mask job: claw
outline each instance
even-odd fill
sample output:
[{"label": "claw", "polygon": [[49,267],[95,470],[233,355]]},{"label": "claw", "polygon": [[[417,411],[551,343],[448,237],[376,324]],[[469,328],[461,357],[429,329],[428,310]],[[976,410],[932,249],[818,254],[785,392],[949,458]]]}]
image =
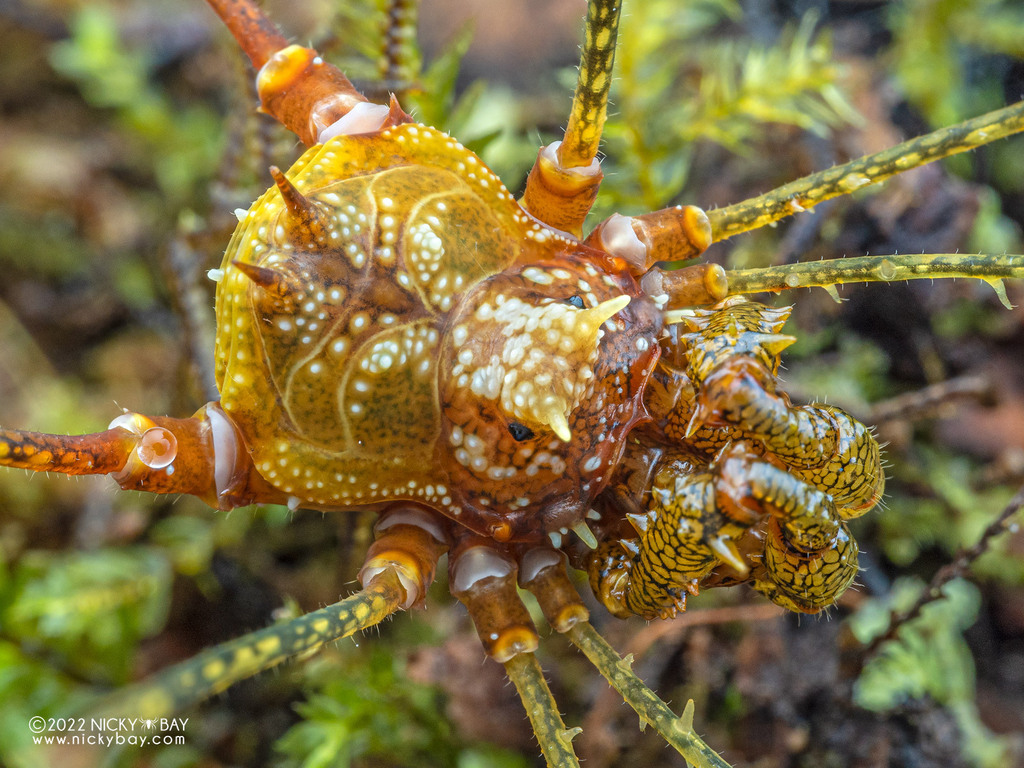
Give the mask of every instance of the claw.
[{"label": "claw", "polygon": [[637,541],[633,539],[620,539],[618,542],[624,551],[632,558],[634,558],[638,556],[640,552],[640,547]]},{"label": "claw", "polygon": [[749,570],[749,566],[742,557],[732,539],[724,536],[720,536],[707,541],[709,547],[721,560],[741,574],[746,574]]},{"label": "claw", "polygon": [[697,406],[686,427],[685,437],[689,439],[711,419],[714,414],[713,409],[701,400],[698,400]]},{"label": "claw", "polygon": [[626,517],[638,534],[643,535],[646,533],[650,525],[650,519],[647,514],[641,513],[627,513]]}]

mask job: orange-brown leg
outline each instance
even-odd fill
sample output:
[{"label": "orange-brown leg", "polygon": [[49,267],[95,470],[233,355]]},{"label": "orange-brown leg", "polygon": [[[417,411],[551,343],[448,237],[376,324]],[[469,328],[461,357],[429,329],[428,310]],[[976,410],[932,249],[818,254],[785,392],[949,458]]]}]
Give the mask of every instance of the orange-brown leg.
[{"label": "orange-brown leg", "polygon": [[542,148],[527,181],[521,204],[530,213],[548,225],[581,238],[584,220],[592,205],[603,177],[597,155],[606,115],[621,5],[621,0],[589,0],[584,47],[569,122],[562,140]]},{"label": "orange-brown leg", "polygon": [[150,417],[127,412],[114,420],[106,431],[89,435],[67,436],[0,429],[0,466],[77,475],[90,474],[109,474],[125,489],[157,493],[192,494],[213,507],[225,510],[255,502],[286,504],[287,496],[271,486],[255,471],[250,457],[230,418],[217,403],[209,403],[190,418]]},{"label": "orange-brown leg", "polygon": [[339,69],[325,61],[315,50],[291,44],[252,0],[208,0],[209,4],[230,30],[257,70],[257,89],[263,110],[294,132],[307,147],[317,144],[338,133],[362,132],[410,121],[394,99],[390,106],[370,104]]}]

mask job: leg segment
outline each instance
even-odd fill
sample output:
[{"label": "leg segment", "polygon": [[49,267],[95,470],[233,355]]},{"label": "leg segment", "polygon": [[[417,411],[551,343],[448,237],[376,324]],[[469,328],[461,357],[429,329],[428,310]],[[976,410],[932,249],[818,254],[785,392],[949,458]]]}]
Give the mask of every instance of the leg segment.
[{"label": "leg segment", "polygon": [[646,512],[625,515],[636,531],[632,535],[623,527],[605,539],[587,562],[593,590],[613,614],[620,616],[637,614],[649,619],[670,617],[685,608],[686,593],[695,594],[700,584],[716,585],[752,579],[755,587],[775,602],[795,610],[814,612],[831,605],[857,574],[856,547],[831,496],[761,457],[748,442],[732,444],[706,471],[681,461],[668,461],[654,479]]},{"label": "leg segment", "polygon": [[548,225],[580,237],[584,220],[592,205],[603,177],[597,153],[607,112],[607,100],[612,78],[612,70],[621,4],[621,0],[589,0],[585,41],[578,80],[569,121],[563,140],[542,148],[528,178],[520,205]]},{"label": "leg segment", "polygon": [[884,482],[879,447],[869,429],[840,409],[818,404],[793,407],[785,393],[777,391],[776,375],[780,353],[794,338],[779,333],[789,312],[731,298],[713,310],[696,310],[680,317],[688,332],[678,334],[652,380],[648,405],[665,436],[711,456],[731,442],[744,439],[755,444],[760,451],[785,465],[795,474],[831,495],[844,518],[856,517],[871,508],[883,494]]},{"label": "leg segment", "polygon": [[612,80],[614,56],[621,10],[621,0],[589,0],[585,37],[573,104],[564,138],[558,150],[558,157],[561,165],[568,168],[587,166],[596,156],[607,113],[608,96]]},{"label": "leg segment", "polygon": [[880,449],[870,430],[841,409],[822,405],[792,406],[785,395],[773,393],[774,378],[765,382],[763,369],[750,359],[735,357],[718,367],[705,381],[698,396],[696,412],[690,424],[711,422],[731,427],[733,435],[759,443],[766,453],[779,459],[799,476],[822,491],[828,493],[847,519],[859,516],[874,506],[881,497],[884,487]]},{"label": "leg segment", "polygon": [[785,529],[776,521],[772,521],[767,528],[763,566],[754,569],[752,577],[754,588],[779,605],[793,611],[815,613],[830,607],[849,586],[856,577],[858,548],[844,521],[839,523],[839,532],[829,547],[811,551],[803,551],[786,538]]},{"label": "leg segment", "polygon": [[242,439],[230,418],[217,402],[205,405],[191,418],[150,417],[127,412],[116,418],[105,432],[79,436],[67,436],[0,429],[0,465],[67,474],[109,474],[125,490],[195,495],[214,508],[226,510],[256,502],[283,504],[288,500],[285,494],[269,485],[256,471]]},{"label": "leg segment", "polygon": [[449,581],[452,594],[466,606],[487,654],[496,661],[504,663],[518,655],[535,651],[540,643],[535,625],[517,593],[518,567],[515,558],[506,547],[465,530],[455,532],[458,540],[451,552],[449,562]]},{"label": "leg segment", "polygon": [[[367,102],[340,70],[322,60],[314,50],[290,44],[259,7],[249,0],[209,0],[209,4],[229,29],[258,71],[257,83],[262,109],[299,136],[308,147],[320,142],[319,132],[340,120],[358,106]],[[382,106],[383,116],[387,116],[387,108]]]},{"label": "leg segment", "polygon": [[670,618],[685,610],[687,594],[696,594],[700,579],[711,571],[719,561],[703,534],[718,523],[713,506],[713,490],[709,474],[677,478],[680,493],[672,498],[671,509],[662,509],[655,501],[648,512],[627,517],[637,529],[629,531],[626,525],[614,537],[602,541],[589,558],[587,567],[593,592],[612,614],[620,618],[639,615],[647,619]]},{"label": "leg segment", "polygon": [[562,768],[579,768],[580,764],[572,746],[572,739],[583,730],[578,727],[568,730],[559,713],[557,705],[546,682],[540,665],[533,653],[520,653],[504,662],[505,672],[516,688],[533,728],[547,765]]},{"label": "leg segment", "polygon": [[1024,126],[1024,100],[1004,108],[905,142],[889,149],[804,177],[758,197],[712,211],[710,217],[715,242],[761,227],[868,184],[878,183],[899,173],[954,154],[966,151],[1020,131]]}]

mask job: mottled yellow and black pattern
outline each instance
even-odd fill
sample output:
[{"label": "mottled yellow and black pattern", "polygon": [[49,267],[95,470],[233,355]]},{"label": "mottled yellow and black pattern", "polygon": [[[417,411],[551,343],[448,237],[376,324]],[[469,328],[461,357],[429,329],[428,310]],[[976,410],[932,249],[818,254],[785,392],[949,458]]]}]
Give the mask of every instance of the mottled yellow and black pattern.
[{"label": "mottled yellow and black pattern", "polygon": [[[790,311],[732,299],[712,309],[692,311],[669,342],[650,384],[646,401],[654,422],[633,432],[637,443],[648,447],[630,454],[651,456],[647,464],[625,461],[613,481],[609,517],[625,514],[635,530],[610,525],[589,562],[592,584],[610,610],[619,615],[637,613],[648,618],[672,615],[685,605],[685,595],[705,583],[747,580],[771,599],[794,610],[814,612],[831,605],[856,577],[858,552],[844,521],[864,513],[879,501],[884,483],[878,446],[869,430],[840,409],[821,405],[794,406],[776,384],[780,353],[793,339],[779,333]],[[640,469],[647,479],[635,480]]]}]

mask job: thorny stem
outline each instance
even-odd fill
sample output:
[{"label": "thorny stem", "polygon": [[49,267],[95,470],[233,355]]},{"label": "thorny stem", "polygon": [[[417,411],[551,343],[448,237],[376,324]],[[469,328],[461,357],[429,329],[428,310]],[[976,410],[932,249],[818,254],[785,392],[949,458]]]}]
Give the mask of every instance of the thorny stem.
[{"label": "thorny stem", "polygon": [[623,660],[589,622],[580,622],[566,633],[572,643],[583,652],[600,673],[615,689],[644,722],[649,724],[691,764],[699,768],[730,768],[729,764],[702,741],[693,730],[693,717],[692,702],[688,703],[682,716],[677,717],[667,705],[629,669],[630,660]]},{"label": "thorny stem", "polygon": [[552,768],[579,768],[579,763],[572,746],[572,739],[581,732],[580,728],[567,729],[558,711],[556,703],[545,680],[541,666],[533,653],[521,653],[504,663],[506,673],[515,686],[526,711],[548,766]]},{"label": "thorny stem", "polygon": [[901,626],[915,619],[926,605],[942,598],[942,588],[951,581],[964,575],[973,562],[987,551],[993,538],[1005,532],[1010,528],[1012,519],[1024,506],[1024,486],[1022,486],[996,520],[988,526],[974,545],[960,552],[954,560],[938,570],[927,587],[912,607],[901,615],[893,612],[888,630],[874,639],[861,654],[861,661],[865,661],[877,652],[882,645],[895,638]]},{"label": "thorny stem", "polygon": [[983,402],[992,398],[994,393],[994,383],[988,375],[964,375],[924,387],[919,390],[906,393],[873,404],[869,412],[862,421],[877,425],[884,422],[919,419],[959,401]]},{"label": "thorny stem", "polygon": [[344,638],[378,623],[399,609],[407,597],[396,572],[390,569],[380,573],[361,591],[332,605],[278,625],[274,625],[204,651],[193,658],[160,672],[148,680],[117,693],[100,702],[99,709],[116,716],[131,715],[147,719],[165,717],[194,705],[242,680],[268,669],[295,655],[319,648],[327,643]]},{"label": "thorny stem", "polygon": [[839,284],[865,282],[889,282],[913,279],[976,278],[989,283],[1007,308],[1011,308],[1001,280],[1005,278],[1024,278],[1024,256],[1004,254],[907,254],[855,257],[807,262],[757,269],[727,271],[728,295],[759,293],[803,287],[823,287],[834,299],[839,300],[834,286]]},{"label": "thorny stem", "polygon": [[171,281],[172,293],[177,304],[178,317],[182,327],[185,351],[203,400],[215,400],[219,397],[212,357],[208,353],[215,345],[215,331],[209,311],[209,299],[200,268],[202,262],[194,243],[203,233],[189,233],[180,225],[179,230],[167,249],[164,262]]},{"label": "thorny stem", "polygon": [[559,161],[564,168],[585,167],[596,157],[607,113],[607,102],[612,79],[613,65],[622,0],[589,0],[586,27],[586,35],[580,63],[580,70],[569,119],[562,144],[559,150]]},{"label": "thorny stem", "polygon": [[714,241],[724,240],[742,232],[758,228],[814,206],[826,200],[849,193],[863,186],[882,181],[902,172],[994,141],[1024,130],[1024,100],[1004,108],[905,142],[891,148],[797,180],[758,197],[708,212],[712,227]]}]

